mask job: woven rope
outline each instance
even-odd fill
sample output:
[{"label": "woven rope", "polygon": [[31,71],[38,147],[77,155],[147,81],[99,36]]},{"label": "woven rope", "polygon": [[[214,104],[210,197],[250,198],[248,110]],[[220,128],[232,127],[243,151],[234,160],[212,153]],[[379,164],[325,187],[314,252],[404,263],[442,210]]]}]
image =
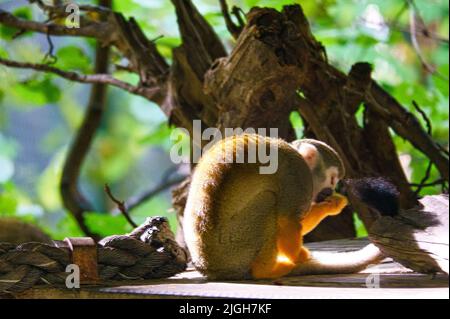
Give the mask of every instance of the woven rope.
[{"label": "woven rope", "polygon": [[[161,217],[152,217],[128,235],[115,235],[104,238],[97,245],[98,267],[99,278],[103,282],[110,280],[138,280],[154,278],[166,278],[186,270],[187,254],[176,242],[165,218]],[[63,285],[69,273],[65,272],[66,266],[71,263],[71,252],[69,248],[34,242],[17,245],[7,243],[0,243],[0,293],[15,293],[23,291],[39,284]]]}]

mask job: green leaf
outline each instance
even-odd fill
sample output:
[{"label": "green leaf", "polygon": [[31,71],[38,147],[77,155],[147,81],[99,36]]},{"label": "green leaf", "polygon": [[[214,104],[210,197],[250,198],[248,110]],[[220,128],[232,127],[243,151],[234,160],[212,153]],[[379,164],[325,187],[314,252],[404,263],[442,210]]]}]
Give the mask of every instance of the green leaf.
[{"label": "green leaf", "polygon": [[[449,85],[448,80],[444,79],[441,78],[437,76],[433,76],[432,78],[435,86],[444,96],[448,96],[449,94]],[[438,70],[439,73],[442,74],[448,78],[449,74],[449,64],[446,64],[439,67]],[[448,55],[447,57],[448,60]],[[447,53],[448,54],[448,50]]]},{"label": "green leaf", "polygon": [[57,58],[58,58],[57,63],[59,68],[66,70],[77,70],[87,74],[90,70],[91,60],[86,54],[82,48],[75,46],[66,46],[59,49],[56,54]]},{"label": "green leaf", "polygon": [[13,28],[0,24],[0,37],[6,39],[11,39],[18,31],[17,29]]},{"label": "green leaf", "polygon": [[355,117],[357,122],[360,127],[364,127],[364,112],[365,108],[363,103],[360,103],[356,112],[355,113]]},{"label": "green leaf", "polygon": [[376,39],[368,35],[363,34],[359,34],[356,38],[354,42],[355,43],[362,45],[364,47],[372,47],[378,43],[379,41]]},{"label": "green leaf", "polygon": [[[8,54],[6,50],[4,48],[0,47],[0,58],[8,58]],[[0,73],[1,75],[1,71],[0,69]]]},{"label": "green leaf", "polygon": [[290,113],[290,120],[291,124],[295,131],[297,139],[298,139],[302,138],[303,132],[303,123],[301,118],[298,112],[296,111],[294,111]]},{"label": "green leaf", "polygon": [[356,235],[358,238],[361,237],[365,237],[369,234],[368,233],[363,223],[356,213],[354,213],[353,216],[354,223],[356,231]]},{"label": "green leaf", "polygon": [[158,126],[159,127],[146,136],[139,140],[140,145],[141,144],[159,145],[163,144],[166,145],[169,139],[170,134],[172,130],[168,125],[167,123],[163,123]]},{"label": "green leaf", "polygon": [[41,204],[47,212],[55,212],[62,208],[62,204],[61,197],[59,189],[59,183],[61,179],[62,169],[65,153],[66,152],[60,151],[54,154],[49,164],[41,174],[35,183],[37,196]]},{"label": "green leaf", "polygon": [[0,192],[0,216],[14,216],[18,205],[18,201],[17,197],[13,192],[6,189],[5,189],[1,191]]},{"label": "green leaf", "polygon": [[116,215],[114,216],[106,214],[103,214],[92,212],[85,214],[85,220],[88,227],[94,232],[98,233],[103,236],[116,235],[126,234],[132,230],[132,227],[129,225],[124,216],[120,215]]},{"label": "green leaf", "polygon": [[49,103],[53,103],[57,102],[60,98],[61,92],[58,86],[53,83],[50,76],[46,76],[42,79],[32,79],[22,83],[18,84],[11,92],[16,98],[18,102],[27,105],[34,105],[41,106]]},{"label": "green leaf", "polygon": [[[27,20],[31,20],[32,19],[32,15],[30,7],[27,6],[16,9],[17,10],[13,11],[13,15],[19,18]],[[11,39],[18,31],[19,33],[19,29],[6,26],[1,24],[0,27],[0,38]],[[25,32],[25,33],[20,36],[26,35],[30,35],[33,33],[29,32]]]},{"label": "green leaf", "polygon": [[13,15],[14,15],[19,18],[29,20],[33,19],[32,18],[32,14],[31,9],[29,6],[26,6],[19,8],[13,11]]}]

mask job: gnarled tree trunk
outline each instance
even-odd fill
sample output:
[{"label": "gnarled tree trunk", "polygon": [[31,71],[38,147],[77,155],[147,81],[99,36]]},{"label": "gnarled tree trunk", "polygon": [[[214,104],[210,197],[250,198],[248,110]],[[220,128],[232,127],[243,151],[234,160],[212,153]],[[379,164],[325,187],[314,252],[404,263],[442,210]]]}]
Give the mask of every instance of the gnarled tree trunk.
[{"label": "gnarled tree trunk", "polygon": [[[240,34],[233,50],[227,57],[221,53],[215,54],[216,60],[205,70],[197,74],[197,78],[203,85],[200,95],[204,94],[208,103],[200,107],[194,102],[198,110],[215,110],[208,113],[216,116],[203,120],[220,128],[278,128],[280,137],[290,141],[296,137],[289,121],[290,112],[298,111],[308,129],[309,136],[319,138],[337,149],[343,158],[347,172],[347,177],[354,178],[368,176],[387,176],[396,184],[401,193],[401,206],[407,208],[416,204],[416,198],[410,187],[397,156],[396,149],[389,132],[390,126],[400,135],[411,141],[423,140],[422,145],[417,147],[432,158],[431,152],[440,154],[435,163],[443,175],[448,177],[448,170],[444,164],[448,161],[431,139],[422,129],[413,115],[403,108],[371,79],[371,66],[365,63],[356,63],[348,75],[342,73],[328,63],[324,47],[313,37],[300,5],[285,6],[282,12],[265,8],[254,8],[247,14],[247,24]],[[375,217],[369,209],[355,198],[351,198],[352,207],[337,217],[327,219],[313,232],[308,236],[308,240],[322,240],[355,236],[352,213],[356,210],[366,226],[370,227]],[[196,67],[199,55],[214,56],[205,44],[183,52],[192,69]],[[186,182],[174,194],[174,204],[181,215],[188,187]],[[359,127],[355,114],[359,107],[364,107],[364,125]],[[183,33],[183,24],[190,24],[179,15],[180,29]],[[197,90],[185,83],[190,93]],[[184,37],[183,49],[190,46],[185,45],[189,38]],[[212,40],[205,37],[201,42],[205,43]],[[402,126],[410,124],[408,131]],[[201,86],[194,82],[197,89]]]}]

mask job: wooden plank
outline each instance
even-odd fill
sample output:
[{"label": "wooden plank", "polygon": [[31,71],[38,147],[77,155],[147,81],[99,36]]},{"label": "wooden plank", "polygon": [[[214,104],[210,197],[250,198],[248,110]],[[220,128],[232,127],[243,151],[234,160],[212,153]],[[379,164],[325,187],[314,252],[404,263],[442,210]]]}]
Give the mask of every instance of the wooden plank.
[{"label": "wooden plank", "polygon": [[449,292],[448,288],[368,288],[328,287],[287,286],[239,283],[207,282],[202,284],[179,284],[165,283],[134,286],[128,286],[93,288],[85,288],[78,290],[43,288],[32,289],[21,294],[20,298],[139,298],[157,299],[162,298],[251,298],[274,299],[363,299],[367,298],[386,299],[392,298],[423,299],[449,298]]},{"label": "wooden plank", "polygon": [[370,236],[372,241],[383,253],[409,268],[424,273],[444,272],[448,274],[449,268],[449,202],[447,194],[426,196],[420,200],[420,206],[407,210],[401,210],[398,215],[393,217],[389,216],[384,216],[374,222],[370,230]]},{"label": "wooden plank", "polygon": [[[324,298],[449,298],[448,281],[448,276],[444,275],[431,276],[416,273],[387,258],[383,263],[373,266],[358,274],[286,277],[275,280],[244,281],[228,282],[213,282],[209,281],[195,270],[191,269],[169,279],[134,282],[111,282],[106,286],[86,287],[76,290],[69,290],[65,288],[51,288],[43,285],[14,296],[18,298],[175,298],[293,298],[297,299]],[[311,250],[331,251],[350,251],[358,249],[368,243],[367,239],[341,240],[308,244]],[[379,282],[379,288],[368,288],[366,282],[373,287]]]}]

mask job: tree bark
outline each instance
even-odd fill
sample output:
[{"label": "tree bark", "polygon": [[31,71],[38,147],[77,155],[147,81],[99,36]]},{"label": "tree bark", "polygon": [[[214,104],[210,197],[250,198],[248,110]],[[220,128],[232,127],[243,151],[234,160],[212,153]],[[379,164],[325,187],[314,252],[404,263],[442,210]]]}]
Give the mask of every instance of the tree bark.
[{"label": "tree bark", "polygon": [[[253,8],[247,16],[247,24],[240,34],[235,47],[229,56],[217,59],[205,75],[204,92],[211,97],[218,111],[217,128],[278,128],[280,137],[289,141],[296,138],[288,118],[293,110],[299,111],[312,134],[338,150],[345,163],[348,179],[369,176],[388,176],[399,188],[401,195],[401,207],[408,208],[414,206],[417,202],[401,166],[389,130],[390,126],[400,134],[406,133],[384,113],[407,114],[418,123],[414,116],[402,108],[398,110],[398,103],[393,99],[384,105],[381,100],[387,93],[374,83],[370,76],[371,66],[366,63],[356,63],[348,75],[343,74],[328,63],[324,47],[313,36],[300,6],[285,6],[282,12],[265,8]],[[347,209],[339,216],[325,220],[307,239],[314,240],[350,237],[355,235],[352,214],[355,209],[367,228],[371,226],[376,217],[374,212],[356,198],[350,198],[353,209]],[[418,136],[428,140],[427,148],[434,144],[420,126],[415,125],[408,139]],[[174,199],[175,204],[185,201],[187,186],[183,185],[185,192],[176,191]],[[359,126],[355,115],[359,107],[364,107],[364,126]],[[448,163],[448,159],[438,152],[435,148],[433,157],[440,157],[435,163],[439,167],[439,161]],[[404,121],[404,116],[398,115],[398,121]],[[446,171],[442,168],[441,173],[446,177]],[[183,205],[179,205],[181,214]]]}]

